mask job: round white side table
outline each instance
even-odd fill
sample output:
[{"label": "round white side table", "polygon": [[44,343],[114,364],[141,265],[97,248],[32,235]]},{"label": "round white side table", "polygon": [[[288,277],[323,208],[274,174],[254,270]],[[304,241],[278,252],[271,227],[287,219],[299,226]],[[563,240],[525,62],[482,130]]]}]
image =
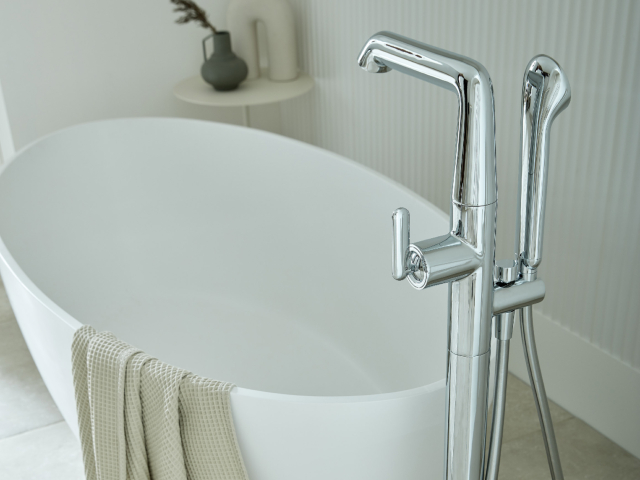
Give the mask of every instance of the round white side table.
[{"label": "round white side table", "polygon": [[250,116],[249,107],[253,106],[279,102],[297,97],[306,93],[314,86],[314,79],[305,73],[301,72],[296,80],[288,82],[274,82],[269,80],[267,71],[263,71],[259,79],[244,81],[236,90],[225,92],[217,92],[199,76],[190,77],[180,82],[174,87],[173,92],[176,97],[186,102],[200,105],[222,107],[243,107],[243,122],[245,126],[250,126]]}]

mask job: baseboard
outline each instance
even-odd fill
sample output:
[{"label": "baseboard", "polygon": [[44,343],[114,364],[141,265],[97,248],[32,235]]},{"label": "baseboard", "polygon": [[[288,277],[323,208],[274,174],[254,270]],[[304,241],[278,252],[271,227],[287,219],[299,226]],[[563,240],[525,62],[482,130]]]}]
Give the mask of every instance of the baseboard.
[{"label": "baseboard", "polygon": [[[635,456],[640,458],[640,372],[616,359],[542,314],[534,311],[534,324],[538,351],[548,397],[577,417],[584,421]],[[516,326],[511,344],[510,371],[525,382],[529,383],[520,338],[519,320],[516,316]]]}]

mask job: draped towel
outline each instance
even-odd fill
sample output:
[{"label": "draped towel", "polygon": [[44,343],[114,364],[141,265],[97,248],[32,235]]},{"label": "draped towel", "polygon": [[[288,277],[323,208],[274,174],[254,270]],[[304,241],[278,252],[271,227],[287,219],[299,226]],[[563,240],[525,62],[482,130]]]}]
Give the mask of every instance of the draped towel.
[{"label": "draped towel", "polygon": [[86,478],[92,480],[249,480],[237,441],[230,405],[230,392],[235,384],[207,379],[164,363],[119,340],[109,332],[97,333],[91,326],[84,326],[76,331],[72,345],[72,365],[80,434]]}]

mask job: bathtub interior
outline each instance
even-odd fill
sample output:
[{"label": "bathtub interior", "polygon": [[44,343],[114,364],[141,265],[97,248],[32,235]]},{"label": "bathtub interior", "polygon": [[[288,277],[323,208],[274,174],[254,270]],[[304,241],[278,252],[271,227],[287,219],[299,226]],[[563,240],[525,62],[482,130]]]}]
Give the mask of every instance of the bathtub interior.
[{"label": "bathtub interior", "polygon": [[0,176],[0,237],[23,272],[46,296],[80,322],[112,333],[165,361],[212,378],[229,381],[248,389],[298,395],[361,395],[402,391],[444,379],[446,354],[446,285],[418,292],[404,282],[395,282],[390,275],[390,213],[401,205],[411,210],[412,238],[426,238],[447,232],[448,217],[425,201],[387,179],[337,155],[286,138],[250,129],[199,121],[172,119],[124,119],[79,125],[46,137],[22,151]]}]

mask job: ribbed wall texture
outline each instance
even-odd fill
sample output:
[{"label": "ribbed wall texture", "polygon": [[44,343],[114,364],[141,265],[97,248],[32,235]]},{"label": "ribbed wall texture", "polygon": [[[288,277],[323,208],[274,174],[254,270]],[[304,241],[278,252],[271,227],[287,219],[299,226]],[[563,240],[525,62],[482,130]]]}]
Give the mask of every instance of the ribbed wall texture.
[{"label": "ribbed wall texture", "polygon": [[357,55],[370,34],[387,29],[479,60],[491,74],[495,92],[499,194],[498,257],[512,257],[513,251],[519,151],[520,99],[524,67],[535,54],[544,53],[554,57],[565,70],[572,86],[572,105],[556,119],[552,132],[544,256],[540,277],[546,280],[548,296],[539,308],[556,321],[622,361],[640,370],[640,210],[637,191],[640,186],[640,98],[637,85],[640,74],[640,2],[633,0],[513,1],[341,0],[291,0],[297,19],[301,66],[317,80],[313,93],[282,105],[283,133],[350,157],[399,181],[448,212],[453,164],[456,106],[454,94],[395,72],[383,75],[369,75],[356,66]]}]

